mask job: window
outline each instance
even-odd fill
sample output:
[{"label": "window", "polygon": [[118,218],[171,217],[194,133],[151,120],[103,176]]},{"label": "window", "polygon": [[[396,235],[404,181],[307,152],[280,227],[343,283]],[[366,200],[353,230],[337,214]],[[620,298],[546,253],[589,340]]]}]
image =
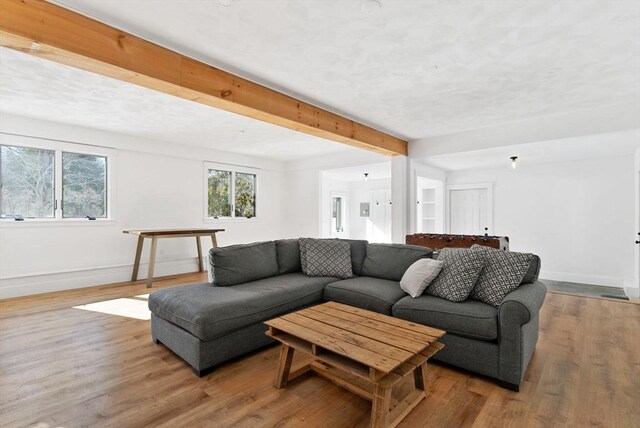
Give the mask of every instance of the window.
[{"label": "window", "polygon": [[205,164],[206,180],[206,199],[207,203],[206,210],[206,217],[215,219],[226,218],[256,218],[257,174],[248,170],[229,167],[222,165]]},{"label": "window", "polygon": [[82,218],[86,217],[105,218],[107,214],[106,187],[106,177],[107,157],[67,152],[62,152],[62,198],[63,204],[62,209],[64,218]]},{"label": "window", "polygon": [[1,145],[0,150],[0,217],[7,218],[53,218],[55,214],[54,174],[55,170],[55,151],[23,147]]},{"label": "window", "polygon": [[[110,151],[99,148],[91,148],[87,151],[85,146],[59,142],[22,137],[2,135],[3,141],[11,137],[12,144],[0,144],[0,219],[11,220],[46,220],[85,219],[92,220],[109,218],[108,176]],[[14,144],[13,140],[20,142]]]}]

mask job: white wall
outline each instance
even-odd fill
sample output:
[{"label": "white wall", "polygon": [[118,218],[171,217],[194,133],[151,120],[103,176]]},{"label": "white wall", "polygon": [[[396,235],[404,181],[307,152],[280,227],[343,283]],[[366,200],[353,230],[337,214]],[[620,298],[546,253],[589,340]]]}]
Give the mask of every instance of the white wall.
[{"label": "white wall", "polygon": [[[371,179],[367,181],[359,181],[351,182],[349,186],[350,214],[350,230],[349,237],[353,239],[364,239],[373,242],[377,241],[390,242],[391,240],[390,232],[391,226],[391,210],[387,208],[388,218],[379,219],[379,224],[375,225],[379,228],[380,232],[387,231],[387,238],[382,240],[374,238],[381,233],[374,234],[374,211],[376,202],[376,196],[379,197],[378,203],[388,204],[388,200],[382,200],[381,196],[385,193],[390,196],[391,192],[391,179]],[[360,203],[369,201],[370,207],[370,217],[360,217]]]},{"label": "white wall", "polygon": [[447,175],[447,185],[489,182],[494,182],[494,234],[509,236],[511,250],[533,252],[542,258],[542,278],[621,287],[624,281],[633,278],[633,236],[635,231],[634,218],[634,161],[632,156],[528,165],[523,163],[515,170],[508,168],[451,172]]},{"label": "white wall", "polygon": [[[635,153],[634,158],[634,194],[635,216],[634,227],[635,225],[634,236],[634,240],[640,240],[640,148],[638,148]],[[634,250],[634,277],[626,283],[625,291],[629,297],[640,298],[640,245],[635,245]]]},{"label": "white wall", "polygon": [[[115,205],[114,220],[105,224],[83,223],[73,225],[21,223],[0,224],[0,298],[125,281],[130,279],[136,243],[135,237],[122,234],[123,229],[219,227],[227,230],[219,235],[219,245],[225,245],[280,238],[290,230],[290,217],[286,217],[286,203],[297,203],[287,198],[285,191],[292,183],[286,181],[284,172],[277,170],[279,163],[221,152],[151,142],[121,135],[21,118],[10,118],[3,115],[1,141],[8,144],[15,138],[6,132],[48,136],[73,142],[116,147],[113,171]],[[203,160],[237,164],[258,168],[258,219],[210,223],[204,221],[204,189]],[[198,270],[194,238],[161,240],[158,246],[156,276],[179,273]],[[149,245],[147,241],[139,278],[145,278]],[[203,250],[208,251],[211,242],[203,238]],[[163,154],[149,153],[152,148]]]}]

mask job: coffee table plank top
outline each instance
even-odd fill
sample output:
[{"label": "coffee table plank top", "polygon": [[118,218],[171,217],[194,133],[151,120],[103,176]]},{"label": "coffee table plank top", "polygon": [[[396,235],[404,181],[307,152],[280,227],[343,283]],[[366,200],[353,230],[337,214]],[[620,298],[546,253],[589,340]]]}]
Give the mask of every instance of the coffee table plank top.
[{"label": "coffee table plank top", "polygon": [[373,320],[377,320],[387,324],[394,325],[405,329],[437,338],[442,337],[446,332],[442,330],[409,321],[370,311],[331,301],[323,305],[329,308],[333,308],[355,314],[360,315]]},{"label": "coffee table plank top", "polygon": [[[395,347],[399,348],[412,353],[420,352],[424,347],[423,341],[416,341],[398,337],[397,335],[361,324],[357,324],[358,334],[365,337],[386,343],[393,343]],[[329,324],[338,328],[347,330],[354,328],[354,322],[319,311],[312,308],[308,308],[298,313],[309,318]]]},{"label": "coffee table plank top", "polygon": [[308,309],[324,313],[336,318],[343,319],[352,323],[369,327],[382,332],[385,332],[395,337],[399,337],[414,342],[427,342],[427,344],[436,339],[432,336],[415,332],[411,330],[396,326],[395,324],[387,323],[360,315],[343,309],[335,309],[331,306],[319,305]]},{"label": "coffee table plank top", "polygon": [[427,349],[446,333],[443,331],[392,317],[333,302],[322,304],[265,322],[272,329],[293,335],[334,353],[365,365],[382,373],[388,374]]}]

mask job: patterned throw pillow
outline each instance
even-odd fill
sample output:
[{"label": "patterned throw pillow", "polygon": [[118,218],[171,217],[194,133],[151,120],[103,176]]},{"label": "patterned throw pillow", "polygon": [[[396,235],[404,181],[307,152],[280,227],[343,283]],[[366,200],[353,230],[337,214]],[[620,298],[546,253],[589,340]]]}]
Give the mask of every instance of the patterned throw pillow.
[{"label": "patterned throw pillow", "polygon": [[470,298],[498,307],[504,298],[504,297],[519,286],[528,270],[531,263],[534,258],[534,254],[504,251],[478,245],[474,245],[471,249],[484,252],[487,257],[487,262],[479,278],[477,283],[471,293]]},{"label": "patterned throw pillow", "polygon": [[328,240],[305,238],[301,238],[300,242],[301,264],[303,273],[309,276],[324,276],[335,277],[343,279],[353,277],[350,245],[346,242],[334,240]]},{"label": "patterned throw pillow", "polygon": [[442,270],[436,278],[426,290],[427,294],[442,298],[456,303],[465,301],[471,292],[485,264],[486,255],[484,251],[480,251],[473,249],[443,248],[438,256],[438,260],[443,262]]}]

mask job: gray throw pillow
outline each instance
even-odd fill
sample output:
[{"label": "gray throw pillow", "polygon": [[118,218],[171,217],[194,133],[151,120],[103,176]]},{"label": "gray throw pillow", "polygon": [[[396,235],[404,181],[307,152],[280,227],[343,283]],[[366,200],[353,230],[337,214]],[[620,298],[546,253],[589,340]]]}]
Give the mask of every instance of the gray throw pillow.
[{"label": "gray throw pillow", "polygon": [[485,252],[473,249],[445,248],[439,252],[438,260],[443,262],[442,270],[436,278],[426,290],[427,294],[442,298],[456,303],[465,301],[468,297],[477,281],[485,264],[486,256]]},{"label": "gray throw pillow", "polygon": [[486,264],[475,286],[470,295],[470,298],[498,307],[504,298],[521,284],[530,267],[534,259],[534,255],[530,253],[524,253],[505,251],[482,246],[474,245],[472,249],[486,253]]},{"label": "gray throw pillow", "polygon": [[347,242],[332,240],[328,240],[305,238],[300,238],[300,246],[301,262],[303,273],[309,276],[314,276],[335,277],[343,279],[353,277],[350,246]]},{"label": "gray throw pillow", "polygon": [[426,258],[428,259],[420,259],[413,263],[406,271],[400,281],[400,287],[413,298],[418,298],[438,275],[442,268],[443,263],[444,262]]}]

